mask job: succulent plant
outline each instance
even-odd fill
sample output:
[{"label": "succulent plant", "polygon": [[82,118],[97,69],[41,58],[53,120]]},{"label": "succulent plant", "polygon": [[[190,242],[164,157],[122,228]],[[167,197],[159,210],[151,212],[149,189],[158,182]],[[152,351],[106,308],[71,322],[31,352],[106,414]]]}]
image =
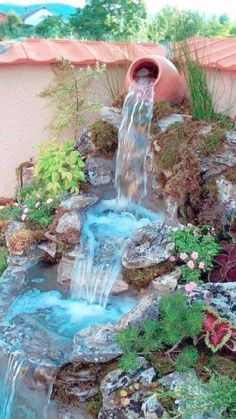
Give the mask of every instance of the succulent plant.
[{"label": "succulent plant", "polygon": [[205,316],[202,327],[201,336],[204,337],[205,342],[206,346],[210,348],[212,352],[216,352],[224,347],[236,353],[236,328],[232,325],[230,321],[226,319],[219,316],[218,312],[210,307],[205,309]]},{"label": "succulent plant", "polygon": [[213,260],[214,264],[213,268],[210,272],[208,277],[209,281],[214,283],[221,282],[236,282],[236,243],[229,243],[224,240],[221,244],[221,250],[219,254]]}]

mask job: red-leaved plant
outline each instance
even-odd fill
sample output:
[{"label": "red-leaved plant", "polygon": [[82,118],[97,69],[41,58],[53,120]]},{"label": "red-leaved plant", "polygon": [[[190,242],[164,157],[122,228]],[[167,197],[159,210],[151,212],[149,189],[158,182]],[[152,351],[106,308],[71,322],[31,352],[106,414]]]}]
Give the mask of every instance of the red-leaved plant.
[{"label": "red-leaved plant", "polygon": [[214,283],[221,282],[236,282],[236,243],[229,243],[225,241],[221,241],[221,252],[215,257],[213,261],[214,265],[213,269],[209,273],[208,277],[209,281]]},{"label": "red-leaved plant", "polygon": [[211,307],[205,308],[205,315],[202,327],[201,336],[204,338],[206,346],[210,348],[212,352],[216,352],[224,347],[231,351],[236,352],[236,328],[232,325],[230,321],[224,318],[220,317],[218,312]]}]

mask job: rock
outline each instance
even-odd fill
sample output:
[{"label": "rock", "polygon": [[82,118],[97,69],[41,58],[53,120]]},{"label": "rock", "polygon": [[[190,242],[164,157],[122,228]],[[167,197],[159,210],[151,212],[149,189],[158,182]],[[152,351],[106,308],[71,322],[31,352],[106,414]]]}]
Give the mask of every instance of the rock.
[{"label": "rock", "polygon": [[89,156],[86,161],[85,172],[87,176],[88,180],[93,186],[97,186],[110,183],[113,180],[115,167],[114,166],[114,160],[107,159],[100,157],[95,157]]},{"label": "rock", "polygon": [[0,278],[0,318],[5,315],[8,309],[14,300],[18,295],[26,282],[26,278],[27,274],[25,270],[21,267],[14,266],[16,267],[8,267]]},{"label": "rock", "polygon": [[69,198],[61,202],[60,207],[66,210],[71,211],[75,211],[84,209],[93,205],[99,200],[98,196],[94,194],[84,194],[82,195],[74,196],[74,195],[69,197]]},{"label": "rock", "polygon": [[167,274],[161,276],[154,279],[151,284],[151,288],[152,288],[157,291],[160,295],[164,295],[172,292],[176,289],[178,282],[179,279],[181,275],[181,269],[177,267],[175,270]]},{"label": "rock", "polygon": [[160,298],[156,292],[152,292],[143,296],[137,305],[133,308],[126,314],[121,317],[115,326],[115,330],[119,330],[129,326],[139,326],[144,320],[149,319],[157,319],[159,314],[159,304]]},{"label": "rock", "polygon": [[109,361],[118,357],[122,352],[116,340],[116,334],[114,326],[111,324],[105,324],[101,325],[93,325],[86,328],[82,330],[75,334],[73,342],[73,347],[72,360],[74,361],[99,362],[105,362]]},{"label": "rock", "polygon": [[105,106],[101,108],[100,113],[102,120],[107,122],[114,126],[115,128],[119,129],[122,119],[122,111],[120,108],[110,107]]},{"label": "rock", "polygon": [[54,258],[55,258],[57,251],[57,244],[55,242],[51,241],[52,242],[44,242],[38,245],[40,246],[37,246],[53,259]]},{"label": "rock", "polygon": [[167,414],[167,413],[163,407],[158,400],[156,395],[154,393],[153,395],[147,398],[147,400],[142,403],[141,410],[143,412],[144,416],[145,419],[156,419],[163,416]]},{"label": "rock", "polygon": [[174,372],[164,376],[160,379],[159,378],[158,383],[162,384],[167,390],[173,390],[177,384],[182,383],[189,379],[191,380],[195,380],[197,376],[195,370],[192,369],[185,373],[176,372]]},{"label": "rock", "polygon": [[129,287],[129,285],[121,278],[123,277],[118,277],[118,278],[113,285],[111,290],[111,294],[115,295],[120,294],[127,291]]},{"label": "rock", "polygon": [[228,211],[232,210],[235,211],[236,207],[236,184],[234,184],[222,176],[216,180],[217,188],[218,186],[218,191],[219,201],[222,203],[227,205],[227,209]]},{"label": "rock", "polygon": [[227,131],[225,137],[224,148],[218,152],[213,154],[209,156],[199,156],[200,166],[201,170],[200,170],[204,180],[206,180],[212,177],[220,174],[226,170],[231,168],[236,165],[236,131]]},{"label": "rock", "polygon": [[61,259],[58,266],[57,276],[57,280],[60,284],[64,286],[65,284],[68,288],[70,286],[73,268],[75,260],[75,258],[71,257],[68,255],[64,255]]},{"label": "rock", "polygon": [[[200,285],[194,291],[193,290],[189,296],[190,299],[194,298],[194,299],[198,298],[202,299],[207,302],[208,305],[215,307],[218,312],[224,317],[224,316],[231,320],[232,324],[236,324],[236,303],[235,305],[236,297],[236,282],[229,282],[225,283],[216,283],[214,284],[208,283]],[[184,287],[179,286],[180,289]]]},{"label": "rock", "polygon": [[123,251],[122,258],[122,263],[124,267],[130,269],[148,267],[158,264],[168,259],[174,246],[169,237],[170,227],[160,222],[156,222],[147,225],[137,230],[132,234],[131,238],[126,240]]},{"label": "rock", "polygon": [[161,119],[157,122],[157,126],[161,133],[165,133],[168,129],[170,129],[173,124],[178,123],[184,123],[185,120],[184,115],[180,114],[173,114]]},{"label": "rock", "polygon": [[80,153],[84,156],[88,156],[88,155],[93,153],[96,149],[95,145],[92,140],[92,137],[91,130],[87,128],[86,128],[82,130],[77,140],[76,141],[76,146]]},{"label": "rock", "polygon": [[209,123],[203,123],[200,127],[198,131],[199,136],[200,135],[204,135],[209,134],[212,130],[212,125]]},{"label": "rock", "polygon": [[12,221],[8,224],[5,237],[6,241],[7,248],[9,249],[10,245],[10,242],[13,235],[17,232],[25,228],[25,224],[21,222],[16,221]]},{"label": "rock", "polygon": [[[70,245],[74,245],[79,244],[80,240],[81,220],[80,215],[79,213],[75,211],[70,211],[72,212],[67,212],[61,216],[59,220],[56,228],[56,232],[59,237],[59,239],[65,243]],[[53,241],[53,237],[51,240]]]}]

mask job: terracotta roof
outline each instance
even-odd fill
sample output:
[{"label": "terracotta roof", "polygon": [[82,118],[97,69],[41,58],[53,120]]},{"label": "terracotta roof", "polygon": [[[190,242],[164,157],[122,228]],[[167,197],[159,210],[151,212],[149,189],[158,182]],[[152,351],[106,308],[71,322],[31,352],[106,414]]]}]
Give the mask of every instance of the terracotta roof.
[{"label": "terracotta roof", "polygon": [[[215,68],[223,70],[227,70],[236,71],[236,37],[216,37],[212,38],[202,37],[194,37],[187,40],[188,45],[193,56],[196,56],[199,61],[202,65],[206,67]],[[177,48],[181,43],[176,44]]]},{"label": "terracotta roof", "polygon": [[4,41],[0,42],[0,65],[26,64],[41,65],[52,64],[58,62],[63,58],[70,61],[76,65],[91,65],[97,62],[105,63],[109,65],[116,64],[121,64],[127,60],[131,60],[142,57],[146,55],[156,54],[165,56],[166,52],[165,48],[157,44],[141,43],[131,44],[127,42],[114,42],[92,41],[62,40],[36,39],[29,39],[24,41]]}]

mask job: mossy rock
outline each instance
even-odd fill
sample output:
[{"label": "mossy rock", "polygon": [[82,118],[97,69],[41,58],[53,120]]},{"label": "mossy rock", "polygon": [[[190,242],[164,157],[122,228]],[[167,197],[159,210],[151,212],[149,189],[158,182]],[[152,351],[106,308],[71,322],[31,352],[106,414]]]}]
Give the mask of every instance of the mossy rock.
[{"label": "mossy rock", "polygon": [[91,129],[91,137],[92,141],[96,147],[96,155],[102,155],[104,156],[114,154],[115,151],[117,147],[118,141],[118,130],[112,125],[105,121],[97,121],[90,127]]},{"label": "mossy rock", "polygon": [[123,280],[129,284],[130,285],[139,290],[143,288],[147,288],[152,281],[153,280],[158,277],[166,274],[170,272],[174,269],[175,264],[169,261],[165,261],[161,263],[160,264],[145,268],[129,269],[123,268]]},{"label": "mossy rock", "polygon": [[222,173],[222,175],[225,179],[234,184],[236,184],[236,167],[233,167],[229,169]]}]

